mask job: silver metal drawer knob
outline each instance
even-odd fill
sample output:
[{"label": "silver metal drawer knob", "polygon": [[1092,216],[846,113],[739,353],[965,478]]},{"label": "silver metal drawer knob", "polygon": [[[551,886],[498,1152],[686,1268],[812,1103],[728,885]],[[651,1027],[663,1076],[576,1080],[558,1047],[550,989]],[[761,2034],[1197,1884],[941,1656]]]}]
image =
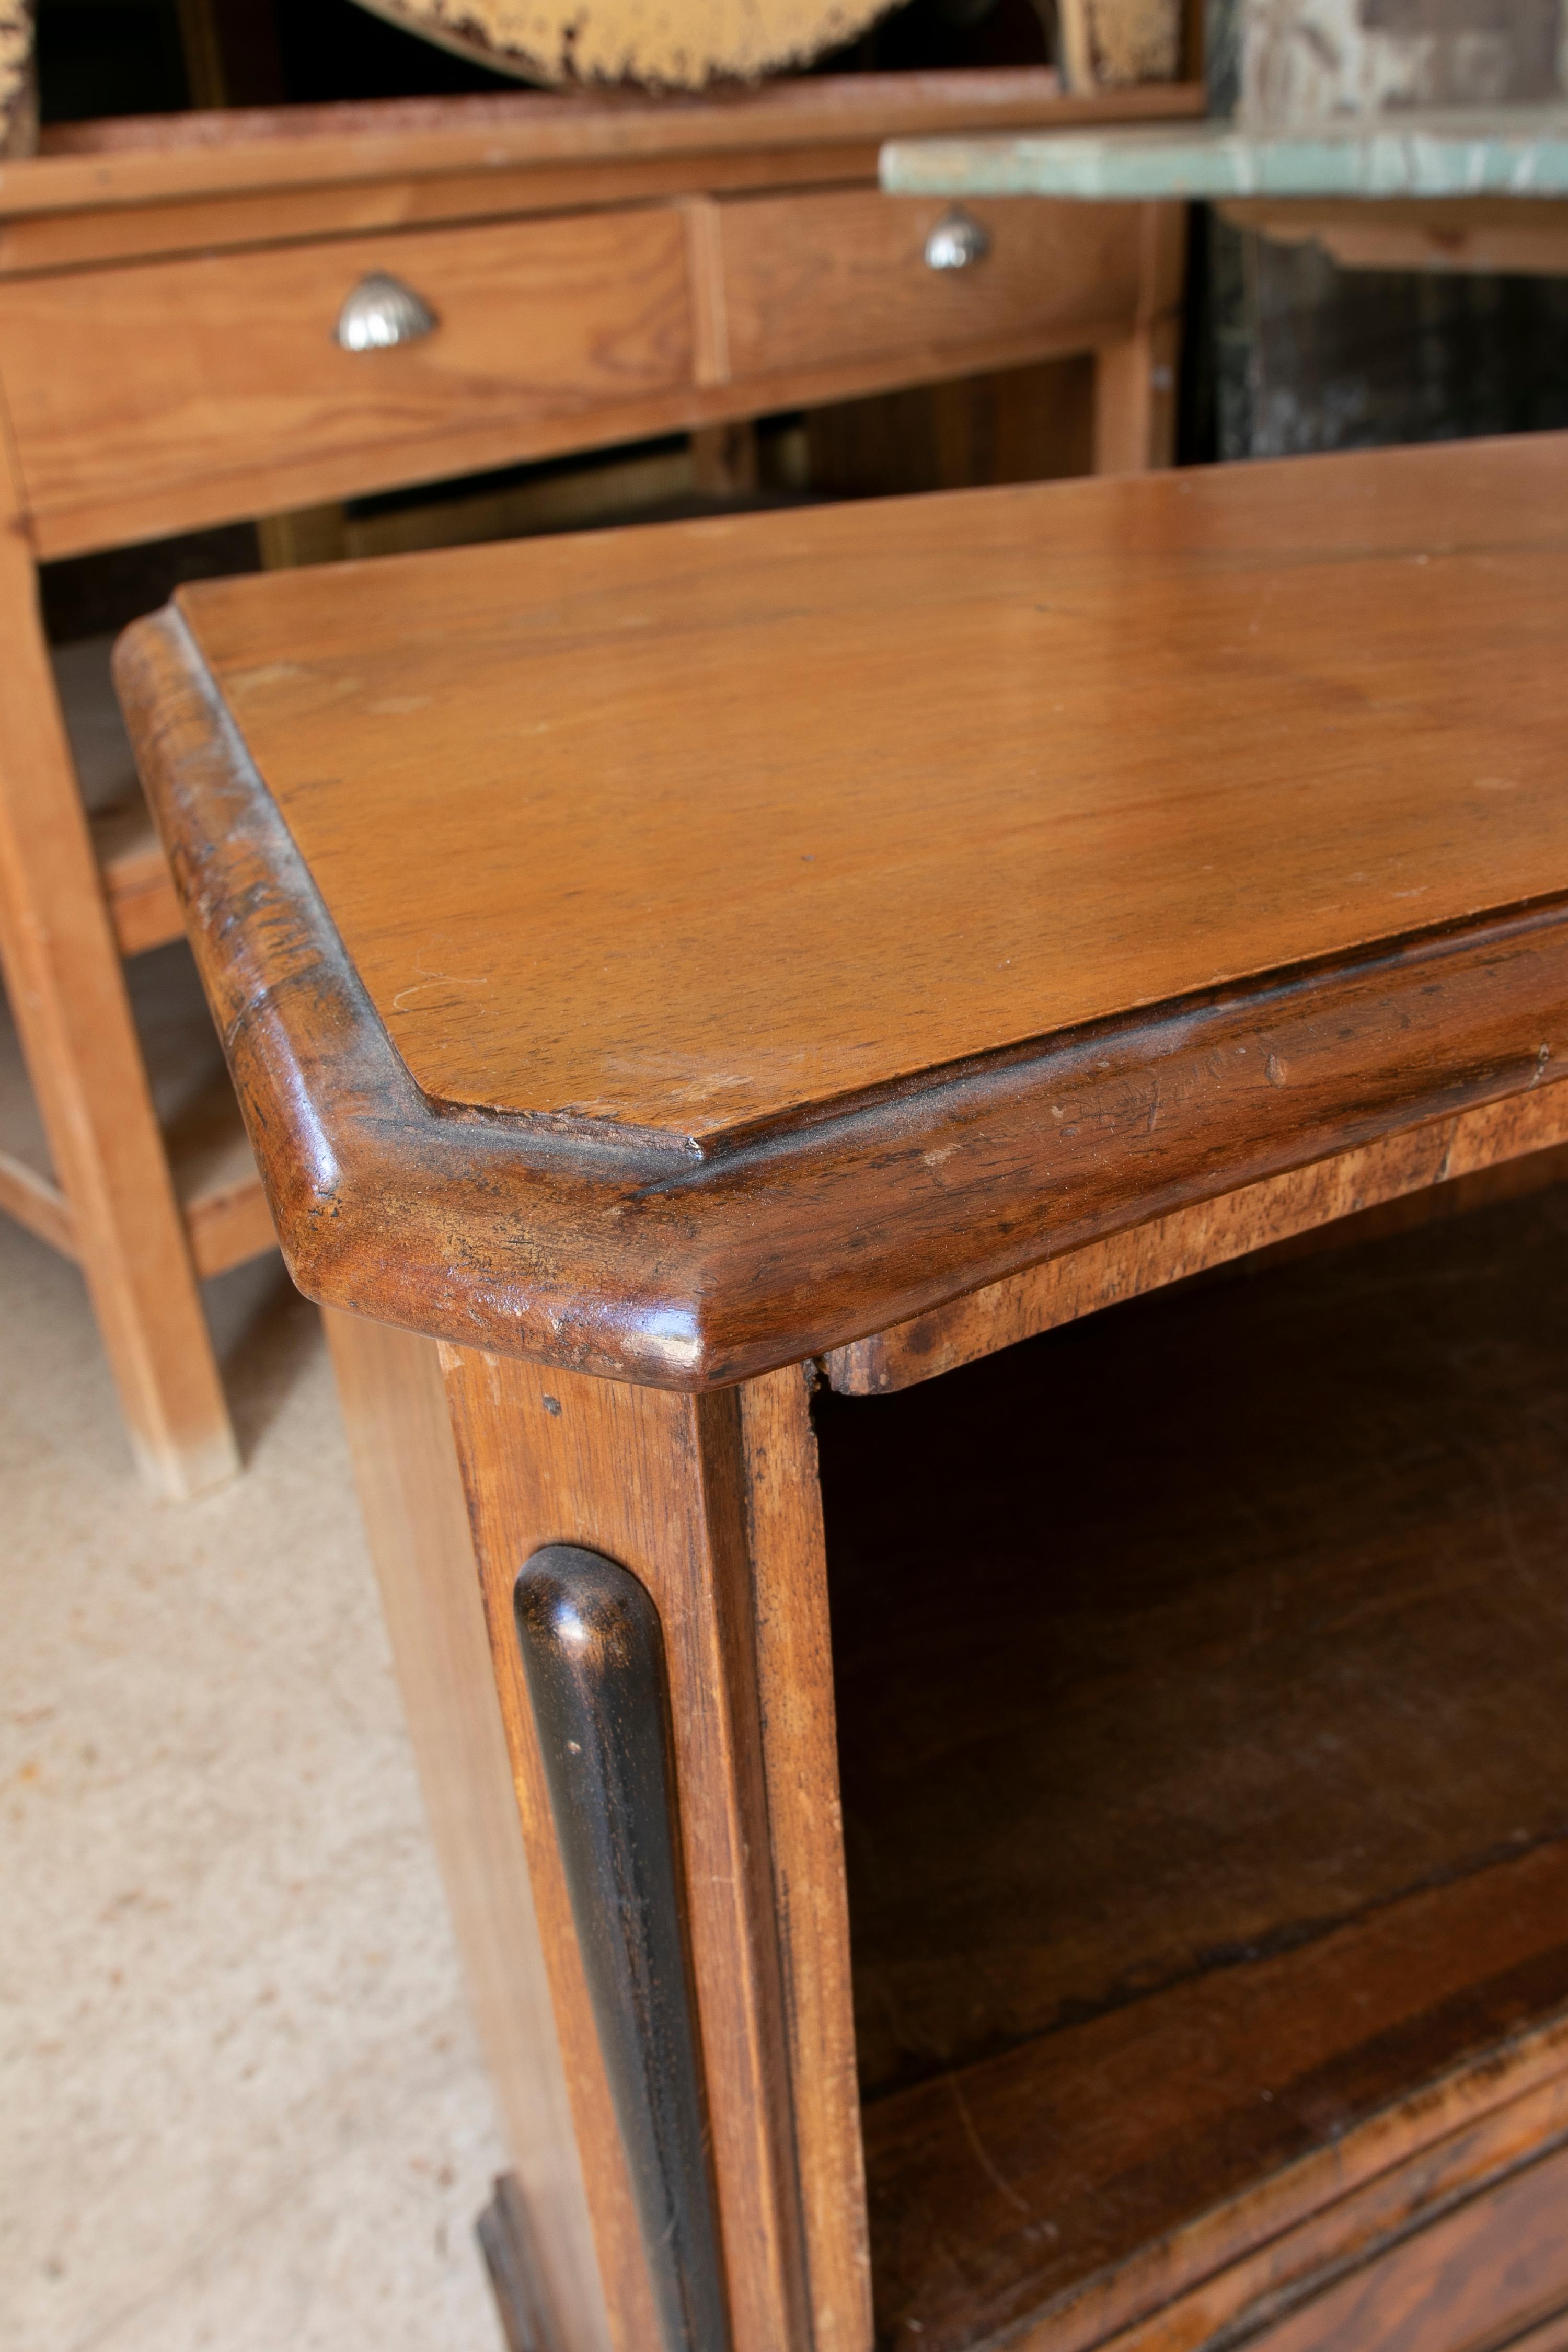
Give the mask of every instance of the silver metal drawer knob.
[{"label": "silver metal drawer knob", "polygon": [[954,209],[943,217],[931,231],[924,248],[925,264],[933,270],[960,270],[982,262],[990,250],[991,239],[984,227],[962,211]]},{"label": "silver metal drawer knob", "polygon": [[437,314],[416,291],[389,273],[373,272],[362,278],[344,300],[335,329],[335,341],[341,348],[353,352],[386,349],[419,341],[432,333],[439,322]]}]

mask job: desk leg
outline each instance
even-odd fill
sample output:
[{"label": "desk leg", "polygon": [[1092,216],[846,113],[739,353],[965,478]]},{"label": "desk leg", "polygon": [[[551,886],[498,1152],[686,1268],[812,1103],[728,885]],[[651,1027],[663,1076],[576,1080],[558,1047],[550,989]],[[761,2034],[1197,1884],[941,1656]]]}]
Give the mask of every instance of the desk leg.
[{"label": "desk leg", "polygon": [[87,1283],[141,1472],[155,1492],[181,1500],[232,1475],[239,1463],[181,1211],[167,1160],[61,714],[38,607],[36,570],[17,511],[6,504],[5,462],[0,453],[0,955],[8,995],[58,1183],[68,1205],[70,1246]]},{"label": "desk leg", "polygon": [[1188,226],[1186,206],[1172,202],[1152,202],[1142,206],[1140,289],[1136,328],[1131,334],[1096,352],[1093,469],[1098,473],[1133,473],[1172,466],[1175,453],[1177,374]]},{"label": "desk leg", "polygon": [[[733,2352],[868,2352],[870,2323],[819,1506],[804,1375],[797,1369],[709,1397],[689,1398],[444,1347],[440,1352],[486,1600],[492,1656],[608,2311],[616,2352],[664,2346],[638,2220],[675,2184],[632,2178],[649,2144],[622,2134],[609,2081],[650,2028],[644,2011],[601,2023],[605,1972],[584,1962],[569,1885],[584,1903],[582,1853],[567,1868],[540,1735],[566,1737],[532,1694],[513,1606],[520,1570],[552,1547],[568,1546],[612,1564],[645,1594],[667,1685],[674,1820],[668,1824],[689,1974],[685,2020],[696,2099],[706,2113],[721,2276]],[[608,1800],[603,1836],[617,1833]]]},{"label": "desk leg", "polygon": [[1130,337],[1101,348],[1095,355],[1094,430],[1094,468],[1097,473],[1132,473],[1168,467],[1174,461],[1179,320],[1167,317],[1141,327]]}]

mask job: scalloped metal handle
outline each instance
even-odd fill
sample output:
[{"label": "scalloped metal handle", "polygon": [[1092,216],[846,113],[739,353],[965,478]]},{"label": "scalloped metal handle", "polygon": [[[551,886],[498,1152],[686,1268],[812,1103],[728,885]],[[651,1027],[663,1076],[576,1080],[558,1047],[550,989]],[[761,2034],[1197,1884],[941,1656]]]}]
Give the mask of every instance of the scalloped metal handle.
[{"label": "scalloped metal handle", "polygon": [[936,224],[928,236],[924,249],[925,265],[935,271],[959,270],[973,267],[984,259],[991,248],[991,239],[986,230],[964,212],[955,208]]},{"label": "scalloped metal handle", "polygon": [[363,277],[346,297],[335,325],[334,341],[344,351],[359,352],[389,349],[418,341],[432,334],[439,323],[438,315],[416,290],[390,273],[372,272]]}]

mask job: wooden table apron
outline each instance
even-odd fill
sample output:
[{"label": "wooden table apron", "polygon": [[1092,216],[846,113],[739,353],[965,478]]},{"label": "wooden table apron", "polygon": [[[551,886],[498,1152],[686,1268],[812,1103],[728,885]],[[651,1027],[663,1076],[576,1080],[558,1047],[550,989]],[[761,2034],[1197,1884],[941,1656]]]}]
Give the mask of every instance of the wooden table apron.
[{"label": "wooden table apron", "polygon": [[[821,1371],[852,1393],[901,1385],[1093,1307],[1354,1209],[1568,1140],[1568,1089],[1550,1080],[1568,1045],[1568,874],[1544,866],[1533,902],[1492,905],[1038,1039],[739,1140],[706,1160],[431,1103],[395,1051],[228,708],[197,639],[227,625],[196,601],[135,629],[121,648],[118,681],[296,1278],[325,1303],[359,1476],[439,1845],[528,2200],[560,2352],[868,2351],[872,2322],[837,1767],[824,1528],[809,1400]],[[1420,506],[1479,463],[1514,499],[1492,537],[1551,493],[1562,450],[1249,468],[1251,489],[1213,478],[1203,498],[1294,498],[1297,484],[1401,481]],[[1103,2284],[1044,2345],[1163,2344],[1156,2308],[1220,2260],[1208,2242]],[[1098,507],[1111,536],[1199,530],[1173,483],[1160,508]],[[1231,2222],[1223,2258],[1240,2266],[1291,2216],[1279,2205]],[[897,530],[874,515],[818,532]],[[476,1565],[489,1642],[471,1606]]]}]

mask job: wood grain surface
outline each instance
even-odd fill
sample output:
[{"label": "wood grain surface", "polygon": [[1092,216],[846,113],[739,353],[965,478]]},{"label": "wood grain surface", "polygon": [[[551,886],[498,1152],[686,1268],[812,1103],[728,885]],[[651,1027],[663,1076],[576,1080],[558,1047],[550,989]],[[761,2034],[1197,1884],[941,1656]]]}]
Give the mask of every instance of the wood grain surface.
[{"label": "wood grain surface", "polygon": [[[468,1990],[563,2352],[607,2352],[610,2340],[541,1940],[494,1684],[468,1513],[436,1343],[330,1311],[323,1318],[358,1490],[431,1832],[468,1979]],[[548,2337],[539,2352],[558,2352]]]},{"label": "wood grain surface", "polygon": [[1201,81],[1068,97],[1051,68],[1013,68],[909,74],[824,76],[694,99],[519,93],[201,112],[48,126],[40,156],[0,164],[0,216],[16,216],[258,190],[331,186],[449,172],[495,173],[520,166],[599,163],[755,148],[847,143],[951,127],[959,113],[972,128],[1199,116],[1207,103]]},{"label": "wood grain surface", "polygon": [[[658,1611],[668,1676],[686,1912],[735,2352],[772,2352],[806,2340],[807,2259],[796,2175],[791,2056],[784,1990],[791,1924],[775,1912],[774,1865],[794,1866],[787,1830],[769,1822],[754,1601],[772,1569],[770,1553],[752,1548],[766,1519],[747,1509],[748,1474],[735,1396],[684,1398],[458,1349],[443,1357],[485,1587],[495,1664],[605,2280],[617,2352],[639,2352],[658,2339],[647,2307],[646,2271],[629,2245],[618,2139],[606,2095],[510,1612],[517,1569],[543,1543],[574,1542],[619,1562],[647,1589]],[[848,2352],[870,2352],[858,2322],[864,2298],[842,2315],[838,2343]],[[805,1923],[790,1974],[812,1969],[814,1939]],[[803,1874],[817,1867],[821,1833],[802,1857]],[[840,2228],[852,2232],[862,2219],[858,2206],[841,2212]],[[843,1978],[821,1990],[848,2007]],[[816,1671],[829,1672],[825,1645]]]},{"label": "wood grain surface", "polygon": [[298,572],[197,590],[121,646],[121,686],[297,1277],[316,1295],[429,1331],[680,1386],[721,1382],[843,1343],[1084,1241],[1539,1083],[1568,1044],[1568,805],[1559,787],[1568,683],[1555,643],[1568,563],[1557,507],[1568,444],[1548,437],[1134,481],[1059,485]]},{"label": "wood grain surface", "polygon": [[1568,1170],[1568,1087],[1554,1083],[1520,1097],[1460,1114],[1246,1187],[1048,1260],[1033,1269],[826,1355],[823,1366],[834,1388],[846,1394],[870,1395],[896,1391],[1080,1318],[1251,1255],[1313,1237],[1326,1244],[1390,1213],[1419,1223],[1562,1181]]},{"label": "wood grain surface", "polygon": [[1568,887],[1568,673],[1556,656],[1568,572],[1568,440],[1542,439],[1110,484],[1079,483],[433,554],[412,564],[194,586],[179,605],[389,1035],[431,1099],[722,1148],[725,1141],[1061,1031],[1534,899]]},{"label": "wood grain surface", "polygon": [[[0,371],[29,504],[38,509],[77,509],[109,502],[126,479],[146,497],[163,488],[251,471],[265,452],[305,445],[314,457],[426,437],[442,443],[502,418],[654,394],[689,377],[691,350],[683,226],[673,209],[647,210],[308,244],[265,252],[174,260],[108,272],[66,272],[16,280],[0,289]],[[439,322],[428,338],[405,349],[350,353],[332,339],[341,306],[360,279],[372,271],[397,274],[423,295]]]},{"label": "wood grain surface", "polygon": [[964,207],[992,241],[984,259],[961,271],[931,271],[924,258],[926,238],[952,207],[941,200],[891,200],[869,189],[734,199],[719,206],[730,363],[738,379],[823,362],[837,353],[984,340],[1015,332],[1025,317],[1039,327],[1097,324],[1108,333],[1126,327],[1136,315],[1141,293],[1142,207],[995,204]]}]

